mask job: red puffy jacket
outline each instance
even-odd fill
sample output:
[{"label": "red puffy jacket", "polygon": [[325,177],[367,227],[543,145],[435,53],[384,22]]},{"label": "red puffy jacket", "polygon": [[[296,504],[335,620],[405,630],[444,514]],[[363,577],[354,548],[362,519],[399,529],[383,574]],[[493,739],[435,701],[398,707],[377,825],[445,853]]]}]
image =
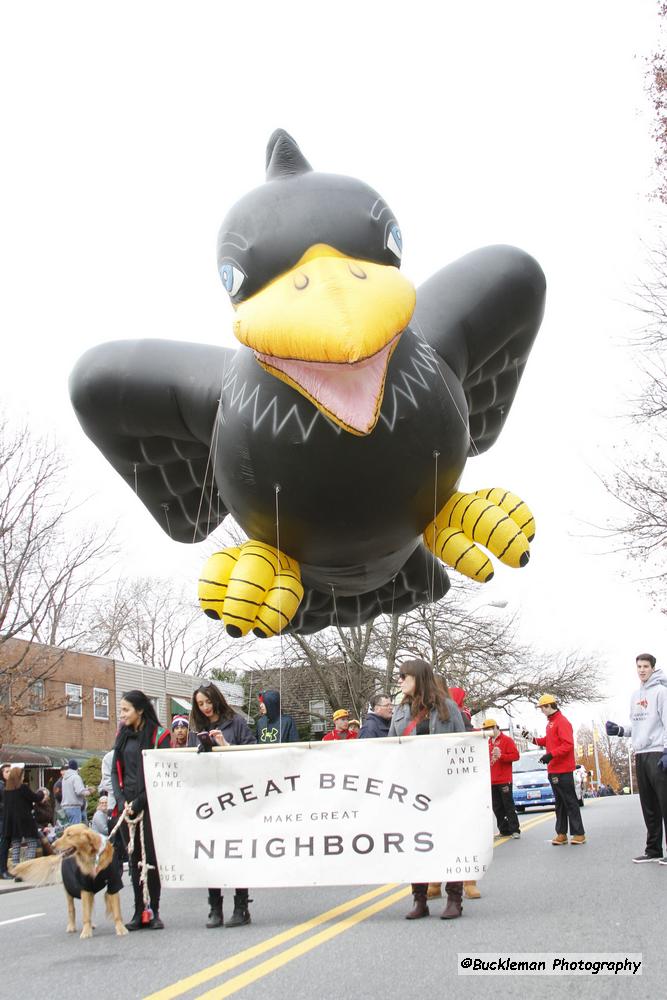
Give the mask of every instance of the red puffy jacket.
[{"label": "red puffy jacket", "polygon": [[575,757],[574,752],[573,729],[572,725],[562,714],[559,709],[548,718],[545,737],[533,739],[535,744],[546,748],[547,753],[552,754],[552,759],[548,764],[547,769],[549,774],[559,774],[573,772],[575,768]]},{"label": "red puffy jacket", "polygon": [[494,747],[499,748],[501,752],[500,756],[496,761],[491,763],[491,785],[507,784],[512,782],[512,762],[518,760],[520,756],[519,750],[513,740],[507,735],[500,733],[498,737],[489,739],[489,751],[490,759]]}]

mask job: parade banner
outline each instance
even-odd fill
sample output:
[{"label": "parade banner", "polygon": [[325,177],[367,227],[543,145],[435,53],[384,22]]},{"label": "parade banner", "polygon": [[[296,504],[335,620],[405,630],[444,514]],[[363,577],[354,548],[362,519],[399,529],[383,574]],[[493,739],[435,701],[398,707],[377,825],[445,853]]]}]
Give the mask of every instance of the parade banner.
[{"label": "parade banner", "polygon": [[168,887],[267,887],[481,879],[491,859],[493,838],[488,746],[481,734],[459,734],[325,743],[230,747],[199,754],[192,750],[144,751],[144,763],[150,813],[162,885]]}]

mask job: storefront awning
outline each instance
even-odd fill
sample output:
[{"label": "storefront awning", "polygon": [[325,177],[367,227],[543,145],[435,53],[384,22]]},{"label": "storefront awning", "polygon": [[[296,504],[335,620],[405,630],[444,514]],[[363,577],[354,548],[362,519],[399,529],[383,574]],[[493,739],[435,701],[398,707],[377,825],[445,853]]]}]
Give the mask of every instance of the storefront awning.
[{"label": "storefront awning", "polygon": [[3,745],[0,749],[0,763],[7,763],[22,762],[28,767],[46,767],[61,768],[65,766],[70,759],[75,759],[80,764],[94,757],[102,758],[106,750],[88,750],[76,748],[56,747],[43,747],[24,745]]},{"label": "storefront awning", "polygon": [[189,716],[192,708],[192,703],[181,697],[177,698],[170,696],[170,702],[171,706],[170,711],[170,715],[172,718],[176,715],[184,715]]}]

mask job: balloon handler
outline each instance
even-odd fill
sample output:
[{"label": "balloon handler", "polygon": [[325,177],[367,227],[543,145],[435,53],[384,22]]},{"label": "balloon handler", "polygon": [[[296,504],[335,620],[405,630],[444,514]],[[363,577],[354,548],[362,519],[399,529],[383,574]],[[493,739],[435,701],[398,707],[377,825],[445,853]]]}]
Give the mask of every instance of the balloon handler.
[{"label": "balloon handler", "polygon": [[536,745],[545,748],[545,754],[539,758],[540,762],[547,765],[548,779],[554,792],[556,816],[556,831],[551,843],[555,846],[563,846],[568,844],[568,824],[570,835],[570,842],[574,847],[586,843],[586,838],[575,788],[573,774],[575,766],[573,727],[561,712],[555,696],[551,694],[544,694],[539,699],[537,705],[547,720],[545,737],[536,737],[523,729],[522,736]]},{"label": "balloon handler", "polygon": [[479,249],[440,270],[416,290],[400,271],[403,237],[395,215],[375,190],[357,179],[314,171],[291,136],[277,129],[266,147],[266,182],[240,199],[224,219],[218,238],[218,270],[235,312],[233,327],[240,349],[154,339],[111,342],[91,349],[78,362],[70,378],[70,397],[84,430],[174,541],[201,542],[230,513],[250,538],[244,544],[218,551],[207,560],[199,584],[200,604],[208,616],[222,621],[231,636],[312,633],[331,625],[353,626],[384,613],[400,613],[443,597],[450,586],[444,563],[480,583],[494,576],[489,553],[510,567],[525,566],[535,529],[532,513],[514,493],[495,488],[464,492],[458,488],[467,458],[491,448],[502,430],[543,315],[546,280],[534,258],[504,244]]}]

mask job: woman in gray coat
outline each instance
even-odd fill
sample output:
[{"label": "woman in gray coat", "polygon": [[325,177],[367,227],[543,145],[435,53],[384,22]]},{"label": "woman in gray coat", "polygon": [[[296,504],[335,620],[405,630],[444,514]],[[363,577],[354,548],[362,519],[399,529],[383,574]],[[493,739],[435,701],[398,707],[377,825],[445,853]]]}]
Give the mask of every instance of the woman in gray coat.
[{"label": "woman in gray coat", "polygon": [[[419,658],[401,663],[399,678],[403,701],[394,711],[388,737],[460,732],[465,732],[464,720],[455,702],[448,697],[448,691],[442,679],[435,674],[431,664]],[[447,898],[446,906],[440,919],[452,919],[462,916],[463,882],[448,882],[445,887]],[[428,916],[427,895],[428,883],[412,883],[414,907],[405,917],[410,920]]]}]

